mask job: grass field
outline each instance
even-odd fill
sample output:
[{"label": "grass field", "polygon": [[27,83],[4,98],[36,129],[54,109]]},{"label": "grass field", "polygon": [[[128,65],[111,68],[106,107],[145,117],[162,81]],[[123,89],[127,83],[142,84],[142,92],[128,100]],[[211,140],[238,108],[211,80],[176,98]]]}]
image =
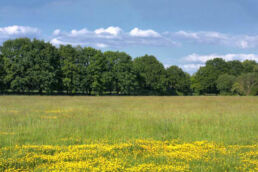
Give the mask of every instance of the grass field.
[{"label": "grass field", "polygon": [[0,171],[16,171],[20,170],[29,171],[137,171],[258,171],[258,97],[125,97],[77,97],[58,96],[54,97],[48,96],[0,96]]}]

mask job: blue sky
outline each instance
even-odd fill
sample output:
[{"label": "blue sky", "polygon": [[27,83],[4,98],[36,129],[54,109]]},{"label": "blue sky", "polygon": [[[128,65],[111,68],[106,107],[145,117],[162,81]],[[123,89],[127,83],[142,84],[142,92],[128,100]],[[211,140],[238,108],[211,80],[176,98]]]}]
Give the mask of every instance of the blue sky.
[{"label": "blue sky", "polygon": [[60,44],[68,44],[94,47],[104,51],[109,50],[117,50],[124,51],[135,57],[146,54],[150,54],[154,55],[167,67],[171,65],[178,65],[188,72],[193,73],[209,59],[216,57],[221,57],[227,60],[239,60],[252,59],[258,61],[258,0],[148,0],[37,0],[0,0],[0,43],[8,39],[26,36],[32,38],[34,37],[48,41],[57,46]]}]

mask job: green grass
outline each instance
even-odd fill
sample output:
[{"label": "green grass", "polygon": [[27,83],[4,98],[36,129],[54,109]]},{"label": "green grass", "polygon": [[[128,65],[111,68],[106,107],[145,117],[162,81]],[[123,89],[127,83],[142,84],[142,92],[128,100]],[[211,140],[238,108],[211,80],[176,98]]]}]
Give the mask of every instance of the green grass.
[{"label": "green grass", "polygon": [[0,96],[0,171],[48,171],[52,170],[61,171],[73,170],[78,171],[194,171],[258,171],[257,163],[258,153],[257,149],[258,137],[258,97],[153,97],[100,97],[36,96]]},{"label": "green grass", "polygon": [[258,143],[258,97],[87,97],[47,96],[0,96],[0,147],[7,146],[31,144],[44,145],[60,145],[81,144],[103,140],[114,143],[121,142],[125,142],[129,140],[142,139],[167,140],[176,139],[186,142],[205,140],[226,144],[238,144],[242,145]]}]

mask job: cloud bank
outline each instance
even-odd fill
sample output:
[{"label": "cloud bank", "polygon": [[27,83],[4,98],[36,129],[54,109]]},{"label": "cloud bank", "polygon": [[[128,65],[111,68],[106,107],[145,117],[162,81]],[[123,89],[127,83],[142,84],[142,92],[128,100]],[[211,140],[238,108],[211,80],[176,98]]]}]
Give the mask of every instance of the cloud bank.
[{"label": "cloud bank", "polygon": [[92,31],[85,28],[78,30],[74,29],[70,31],[62,31],[58,29],[53,32],[52,38],[50,42],[57,46],[61,44],[70,44],[76,46],[76,45],[87,46],[91,46],[99,48],[115,47],[115,48],[131,46],[147,46],[168,47],[172,47],[178,44],[172,39],[168,39],[162,35],[153,30],[147,29],[149,30],[143,30],[136,28],[132,29],[130,32],[126,32],[122,30],[122,29],[118,27],[111,26],[106,28],[100,28]]},{"label": "cloud bank", "polygon": [[242,49],[258,48],[258,35],[233,35],[222,33],[209,31],[191,32],[181,30],[177,32],[166,32],[160,33],[150,29],[143,30],[138,28],[134,28],[128,32],[123,31],[122,29],[118,27],[111,26],[107,28],[100,28],[93,31],[88,30],[85,28],[78,30],[74,29],[68,32],[59,30],[59,29],[54,31],[52,39],[55,43],[57,39],[60,42],[69,43],[73,45],[85,45],[92,46],[96,47],[97,44],[105,44],[105,47],[110,47],[133,46],[148,46],[167,47],[183,45],[186,42],[194,44],[220,46],[224,46]]},{"label": "cloud bank", "polygon": [[253,60],[258,62],[258,54],[212,54],[202,55],[194,53],[182,58],[182,61],[183,65],[180,65],[184,70],[190,73],[194,73],[196,71],[202,66],[204,66],[206,61],[209,60],[216,58],[221,58],[225,60],[226,61],[238,60],[240,61],[249,60]]},{"label": "cloud bank", "polygon": [[232,35],[216,32],[206,32],[208,31],[202,32],[191,32],[183,31],[179,31],[175,33],[170,33],[171,35],[171,37],[173,37],[177,40],[192,42],[193,43],[206,44],[221,45],[231,47],[242,48],[240,49],[254,48],[258,47],[258,35],[252,35],[254,36],[248,35]]},{"label": "cloud bank", "polygon": [[137,28],[135,28],[131,30],[129,34],[134,37],[161,37],[161,35],[155,31],[150,29],[146,30],[142,30]]},{"label": "cloud bank", "polygon": [[187,62],[199,62],[204,63],[208,60],[209,60],[213,59],[217,57],[222,58],[227,61],[236,60],[242,61],[247,60],[253,60],[258,61],[258,54],[223,54],[225,55],[217,54],[201,55],[197,54],[193,53],[195,54],[191,54],[185,57],[184,60]]},{"label": "cloud bank", "polygon": [[[182,46],[186,43],[205,45],[221,46],[232,47],[242,49],[247,49],[258,48],[258,35],[232,35],[218,32],[210,31],[198,31],[200,32],[185,31],[183,30],[175,32],[158,32],[154,30],[150,29],[143,30],[136,27],[127,32],[119,27],[115,26],[110,26],[106,28],[98,28],[94,30],[89,30],[86,28],[78,29],[73,29],[69,31],[65,31],[58,29],[53,31],[52,35],[47,35],[52,43],[56,45],[65,44],[77,45],[86,46],[92,46],[98,48],[112,47],[115,48],[130,46],[144,46],[165,47]],[[14,26],[0,27],[0,41],[2,42],[7,39],[11,39],[19,37],[38,37],[40,34],[40,30],[36,27],[12,25]]]},{"label": "cloud bank", "polygon": [[12,39],[20,37],[36,37],[40,34],[40,30],[37,28],[26,26],[22,26],[12,25],[14,26],[0,27],[0,42],[2,42],[8,39]]}]

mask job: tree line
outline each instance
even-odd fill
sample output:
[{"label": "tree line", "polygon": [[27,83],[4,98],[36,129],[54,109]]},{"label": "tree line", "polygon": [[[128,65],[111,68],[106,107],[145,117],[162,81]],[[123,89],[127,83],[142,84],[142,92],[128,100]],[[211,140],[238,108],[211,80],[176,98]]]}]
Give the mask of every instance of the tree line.
[{"label": "tree line", "polygon": [[258,95],[258,63],[249,59],[242,62],[235,60],[227,62],[220,58],[215,58],[206,62],[205,66],[199,68],[197,72],[191,76],[187,73],[177,66],[171,66],[167,68],[152,55],[145,55],[134,59],[129,55],[123,52],[115,51],[108,51],[104,52],[90,47],[74,47],[70,45],[62,45],[57,48],[50,43],[35,39],[21,38],[11,40],[7,40],[0,47],[0,94],[7,94],[12,93],[19,94],[66,94],[71,95],[75,94],[96,95],[208,95],[212,94],[233,95]]}]

